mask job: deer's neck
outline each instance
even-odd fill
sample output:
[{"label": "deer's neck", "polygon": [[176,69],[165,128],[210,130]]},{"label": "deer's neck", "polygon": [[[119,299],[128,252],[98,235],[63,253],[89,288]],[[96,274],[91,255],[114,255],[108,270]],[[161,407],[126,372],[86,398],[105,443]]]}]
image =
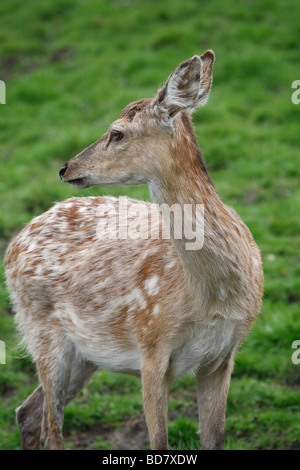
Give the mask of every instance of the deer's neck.
[{"label": "deer's neck", "polygon": [[153,199],[160,207],[167,230],[170,230],[170,236],[181,259],[185,270],[191,283],[204,291],[221,300],[225,300],[231,291],[239,288],[243,276],[240,270],[241,259],[244,255],[241,240],[241,233],[244,229],[243,224],[238,217],[223,204],[205,168],[202,157],[191,127],[186,128],[186,122],[184,132],[180,131],[180,139],[176,140],[168,156],[172,162],[171,166],[172,170],[165,175],[161,175],[149,185],[150,192]]}]

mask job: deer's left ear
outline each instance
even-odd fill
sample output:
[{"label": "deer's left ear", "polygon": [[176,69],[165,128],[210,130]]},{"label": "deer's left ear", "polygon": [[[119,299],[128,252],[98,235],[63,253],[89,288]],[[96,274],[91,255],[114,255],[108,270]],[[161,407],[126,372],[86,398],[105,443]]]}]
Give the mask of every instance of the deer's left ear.
[{"label": "deer's left ear", "polygon": [[171,74],[163,88],[160,89],[153,102],[161,109],[168,112],[170,117],[174,116],[179,112],[185,110],[191,111],[195,108],[206,104],[211,86],[212,80],[212,70],[215,57],[213,51],[208,50],[201,56],[195,56],[179,65],[173,73]]}]

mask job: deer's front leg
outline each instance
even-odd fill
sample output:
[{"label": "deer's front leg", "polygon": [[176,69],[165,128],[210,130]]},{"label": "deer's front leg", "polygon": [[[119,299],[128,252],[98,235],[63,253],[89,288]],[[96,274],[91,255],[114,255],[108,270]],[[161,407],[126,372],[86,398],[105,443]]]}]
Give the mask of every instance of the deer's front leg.
[{"label": "deer's front leg", "polygon": [[169,382],[166,371],[157,360],[148,358],[144,360],[142,371],[143,400],[145,416],[149,434],[151,449],[154,450],[163,450],[168,449],[168,404]]}]

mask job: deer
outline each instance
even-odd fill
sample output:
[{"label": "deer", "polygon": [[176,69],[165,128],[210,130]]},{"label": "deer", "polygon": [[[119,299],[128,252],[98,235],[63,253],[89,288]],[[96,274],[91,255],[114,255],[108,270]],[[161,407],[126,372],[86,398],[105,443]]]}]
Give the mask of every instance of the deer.
[{"label": "deer", "polygon": [[[215,56],[212,49],[184,61],[176,68],[153,98],[141,99],[126,106],[104,135],[66,163],[59,171],[60,179],[74,188],[103,187],[147,184],[152,202],[127,199],[130,214],[119,209],[121,198],[106,196],[72,197],[56,204],[43,214],[33,219],[10,243],[5,256],[6,280],[15,314],[17,328],[38,372],[40,385],[15,412],[20,432],[22,449],[64,449],[63,426],[65,408],[79,393],[97,371],[103,369],[114,372],[134,375],[141,378],[144,415],[152,451],[168,449],[168,401],[170,385],[175,379],[192,372],[196,380],[201,448],[205,450],[223,449],[227,399],[236,354],[248,334],[261,307],[263,294],[263,273],[260,252],[248,228],[233,209],[223,203],[207,170],[203,155],[198,145],[191,116],[196,109],[205,105],[210,94]],[[154,224],[159,237],[140,236],[129,238],[115,235],[111,222],[116,213],[118,228],[124,227],[129,219],[134,222],[141,207],[145,209],[144,218],[148,220],[150,211],[157,214]],[[204,207],[203,224],[198,225],[187,217],[203,242],[199,249],[187,249],[188,235],[176,236],[183,223],[176,215],[187,205]],[[101,237],[101,227],[108,232],[113,231],[113,236]],[[140,232],[147,231],[141,223]]]}]

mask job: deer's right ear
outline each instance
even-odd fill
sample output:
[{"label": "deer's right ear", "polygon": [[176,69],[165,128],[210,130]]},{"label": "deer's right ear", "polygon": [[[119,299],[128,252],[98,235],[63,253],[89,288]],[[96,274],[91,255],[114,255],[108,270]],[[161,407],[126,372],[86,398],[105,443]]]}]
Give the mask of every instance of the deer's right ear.
[{"label": "deer's right ear", "polygon": [[185,110],[192,111],[195,107],[202,106],[206,103],[210,89],[212,78],[212,68],[214,60],[214,52],[208,51],[200,57],[195,56],[179,65],[170,76],[163,88],[158,91],[157,95],[154,99],[154,104],[163,112],[168,112],[169,116],[173,117],[179,112]]}]

